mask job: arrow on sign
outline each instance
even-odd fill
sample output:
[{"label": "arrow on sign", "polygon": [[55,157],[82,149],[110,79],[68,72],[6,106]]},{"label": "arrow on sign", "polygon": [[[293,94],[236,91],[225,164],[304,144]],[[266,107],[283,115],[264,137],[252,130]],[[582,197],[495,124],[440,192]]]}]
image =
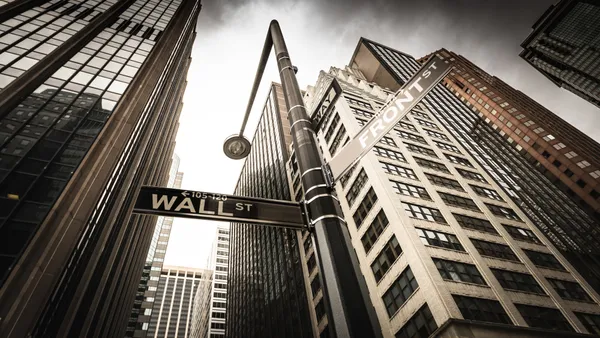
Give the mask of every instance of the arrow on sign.
[{"label": "arrow on sign", "polygon": [[190,196],[188,195],[190,194],[186,191],[185,191],[180,194],[186,197]]},{"label": "arrow on sign", "polygon": [[367,123],[359,132],[329,163],[330,168],[335,181],[346,172],[357,162],[402,119],[416,106],[423,97],[433,89],[446,75],[451,70],[451,65],[435,54],[396,94],[395,99],[389,104],[383,107],[380,112]]}]

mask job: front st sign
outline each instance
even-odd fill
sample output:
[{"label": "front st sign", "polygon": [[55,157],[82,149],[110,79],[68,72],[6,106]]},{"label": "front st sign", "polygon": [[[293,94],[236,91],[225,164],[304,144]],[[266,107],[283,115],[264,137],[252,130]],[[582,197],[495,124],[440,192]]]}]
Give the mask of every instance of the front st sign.
[{"label": "front st sign", "polygon": [[372,118],[359,132],[329,163],[334,180],[337,180],[357,162],[403,118],[416,106],[418,102],[442,80],[451,69],[451,65],[435,54],[410,80],[405,86],[398,91],[393,101],[389,104],[383,107],[379,114]]},{"label": "front st sign", "polygon": [[292,202],[203,192],[157,187],[143,186],[140,191],[133,212],[141,214],[151,214],[163,216],[169,216],[195,218],[222,221],[226,221],[288,227],[302,229],[306,228],[300,204]]}]

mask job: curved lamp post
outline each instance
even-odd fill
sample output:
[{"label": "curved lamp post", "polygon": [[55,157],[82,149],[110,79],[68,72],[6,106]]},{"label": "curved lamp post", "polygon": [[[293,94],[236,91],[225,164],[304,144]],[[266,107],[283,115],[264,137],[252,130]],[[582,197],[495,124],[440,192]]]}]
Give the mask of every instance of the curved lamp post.
[{"label": "curved lamp post", "polygon": [[287,107],[293,145],[300,173],[302,186],[305,193],[304,200],[312,232],[312,237],[318,260],[326,307],[328,314],[329,329],[332,337],[349,337],[358,338],[381,337],[381,329],[367,290],[364,278],[358,266],[358,261],[351,242],[347,227],[339,207],[337,199],[331,195],[331,188],[324,176],[322,159],[310,118],[307,114],[295,74],[298,69],[292,65],[278,22],[274,19],[270,24],[240,133],[227,138],[224,145],[225,154],[232,159],[241,159],[248,155],[250,148],[250,142],[242,136],[249,115],[272,47],[274,47],[282,86]]}]

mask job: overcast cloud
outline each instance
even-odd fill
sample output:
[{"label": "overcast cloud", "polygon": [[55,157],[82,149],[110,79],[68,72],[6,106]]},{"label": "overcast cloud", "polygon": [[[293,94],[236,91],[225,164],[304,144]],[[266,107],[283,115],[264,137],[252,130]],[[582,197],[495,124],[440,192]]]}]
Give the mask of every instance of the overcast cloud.
[{"label": "overcast cloud", "polygon": [[[239,131],[269,22],[273,19],[279,20],[293,63],[299,68],[298,79],[301,88],[315,84],[320,70],[328,70],[330,66],[343,67],[348,63],[361,35],[419,58],[442,47],[462,55],[486,71],[525,93],[596,140],[600,141],[600,110],[577,96],[557,87],[518,57],[521,41],[530,33],[532,24],[555,1],[539,0],[499,0],[361,1],[357,0],[307,1],[264,0],[260,1],[223,1],[213,0],[204,2],[199,20],[178,136],[176,151],[181,158],[180,170],[184,172],[183,188],[232,194],[244,161],[231,161],[222,154],[222,142],[226,137]],[[216,223],[181,219],[176,218],[165,263],[201,267],[205,265],[214,235]],[[267,68],[245,134],[248,138],[252,138],[271,81],[279,82],[275,61],[271,59]]]}]

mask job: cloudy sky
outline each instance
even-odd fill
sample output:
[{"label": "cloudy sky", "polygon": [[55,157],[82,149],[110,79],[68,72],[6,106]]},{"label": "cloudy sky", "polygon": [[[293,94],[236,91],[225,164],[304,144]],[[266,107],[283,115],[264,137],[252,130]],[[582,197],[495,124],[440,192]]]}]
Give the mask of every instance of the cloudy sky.
[{"label": "cloudy sky", "polygon": [[[184,171],[183,188],[222,193],[233,193],[243,162],[227,159],[222,151],[223,139],[239,131],[270,20],[277,19],[281,26],[293,63],[299,68],[298,79],[301,88],[315,84],[320,70],[328,70],[330,66],[344,67],[348,62],[361,36],[368,38],[417,57],[422,56],[440,48],[446,48],[464,56],[488,72],[527,94],[596,140],[600,142],[600,110],[567,91],[558,88],[518,57],[521,41],[528,35],[535,21],[555,0],[451,0],[405,1],[359,0],[305,1],[269,0],[258,1],[232,0],[204,0],[197,27],[197,33],[177,141],[176,153],[181,157],[180,171]],[[175,220],[165,263],[203,268],[206,264],[217,223],[183,219]],[[244,135],[251,139],[271,81],[279,82],[276,64],[271,58]]]}]

